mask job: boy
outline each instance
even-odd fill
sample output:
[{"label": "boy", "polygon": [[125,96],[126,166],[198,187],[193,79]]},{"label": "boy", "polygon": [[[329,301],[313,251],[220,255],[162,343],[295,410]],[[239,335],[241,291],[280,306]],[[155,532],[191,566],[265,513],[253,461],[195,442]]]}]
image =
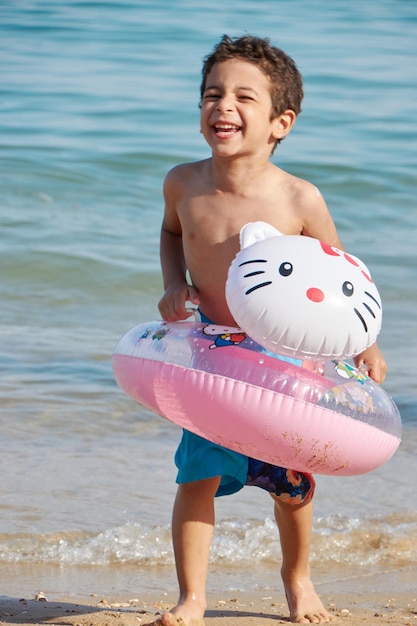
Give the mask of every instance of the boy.
[{"label": "boy", "polygon": [[[164,186],[165,210],[161,233],[161,261],[165,292],[158,307],[164,320],[173,321],[187,319],[186,301],[198,306],[204,320],[223,325],[236,326],[225,300],[225,284],[228,268],[239,248],[239,231],[244,224],[258,220],[268,222],[284,233],[315,237],[342,249],[333,220],[321,195],[314,186],[285,172],[270,162],[270,157],[276,145],[290,132],[300,111],[303,94],[301,77],[293,61],[281,50],[270,46],[269,40],[246,36],[234,39],[225,36],[204,61],[201,91],[201,131],[211,149],[211,158],[175,167],[167,175]],[[153,624],[161,626],[202,626],[206,604],[205,590],[210,546],[214,525],[214,496],[237,492],[244,485],[249,474],[254,485],[253,474],[260,469],[274,482],[274,510],[282,548],[281,574],[292,620],[298,623],[324,623],[332,620],[317,595],[310,579],[309,554],[312,526],[312,500],[314,481],[312,476],[260,463],[211,443],[184,431],[175,459],[179,470],[177,480],[179,485],[173,511],[172,532],[180,594],[178,604]],[[379,383],[385,378],[386,364],[375,343],[356,359],[356,365],[367,364],[370,376]],[[185,279],[188,271],[192,284]]]}]

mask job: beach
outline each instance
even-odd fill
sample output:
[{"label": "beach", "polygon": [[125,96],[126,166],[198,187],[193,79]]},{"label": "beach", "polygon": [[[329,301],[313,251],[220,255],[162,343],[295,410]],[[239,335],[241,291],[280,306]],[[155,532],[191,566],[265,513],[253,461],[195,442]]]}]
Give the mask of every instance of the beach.
[{"label": "beach", "polygon": [[[311,562],[313,582],[324,603],[341,624],[417,624],[417,515],[415,479],[417,472],[417,391],[416,378],[417,297],[416,130],[417,73],[416,4],[402,0],[370,0],[366,3],[293,2],[282,5],[265,0],[215,0],[205,3],[155,1],[93,2],[42,0],[21,3],[6,0],[1,6],[0,46],[5,62],[2,68],[0,251],[0,439],[2,443],[0,505],[0,621],[5,623],[58,624],[145,624],[176,602],[176,580],[170,528],[172,504],[176,493],[174,455],[182,430],[129,399],[115,383],[110,359],[118,341],[131,327],[159,317],[157,305],[163,291],[159,258],[159,237],[163,208],[162,185],[167,172],[177,164],[209,157],[208,148],[200,132],[198,103],[202,61],[225,32],[235,37],[246,32],[268,38],[294,58],[304,77],[305,99],[295,127],[271,158],[275,165],[316,185],[325,198],[346,249],[368,265],[382,298],[383,318],[378,343],[389,365],[384,387],[399,408],[403,423],[402,444],[387,464],[364,476],[317,476]],[[287,609],[279,577],[281,553],[269,495],[250,486],[216,502],[216,529],[211,552],[206,625],[287,623]]]},{"label": "beach", "polygon": [[[160,596],[154,593],[144,595],[104,596],[97,592],[87,597],[70,595],[57,598],[46,597],[41,591],[32,598],[0,596],[0,620],[5,624],[55,624],[77,626],[136,626],[150,623],[175,604],[176,597],[170,593]],[[325,607],[338,623],[344,626],[412,626],[417,623],[417,591],[415,587],[416,572],[404,571],[395,573],[381,574],[372,577],[359,576],[354,586],[342,582],[339,589],[334,585],[319,585],[318,590]],[[284,595],[280,593],[273,597],[268,593],[236,591],[232,593],[209,593],[205,622],[206,626],[271,626],[290,623]],[[405,590],[390,591],[392,584],[402,586]]]},{"label": "beach", "polygon": [[[145,592],[135,587],[134,568],[86,568],[66,574],[65,580],[60,580],[59,570],[42,566],[38,568],[22,566],[15,574],[21,577],[23,594],[12,593],[0,596],[0,622],[11,624],[58,624],[72,626],[136,626],[150,623],[175,605],[177,598],[175,591],[162,591],[161,587]],[[346,567],[338,578],[323,569],[314,573],[316,589],[325,607],[337,623],[346,626],[414,626],[417,622],[417,565],[402,568],[388,569],[373,573],[367,572],[365,567],[358,568]],[[208,603],[205,619],[206,626],[271,626],[290,623],[284,594],[277,574],[275,587],[258,586],[255,581],[266,580],[265,571],[260,576],[254,563],[253,585],[220,591],[209,584]],[[239,582],[239,569],[232,572],[235,583]],[[67,591],[59,590],[59,581],[64,585]],[[275,578],[269,571],[269,582]],[[4,572],[0,569],[0,576],[4,581]],[[209,577],[215,578],[217,573],[213,571]],[[115,587],[124,591],[116,591]]]}]

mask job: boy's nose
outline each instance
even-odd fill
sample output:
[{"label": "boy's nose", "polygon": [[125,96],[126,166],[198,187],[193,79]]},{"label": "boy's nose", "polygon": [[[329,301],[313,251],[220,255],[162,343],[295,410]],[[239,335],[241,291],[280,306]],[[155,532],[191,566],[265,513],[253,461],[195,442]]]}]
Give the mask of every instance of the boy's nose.
[{"label": "boy's nose", "polygon": [[223,97],[219,99],[217,103],[217,107],[216,107],[218,111],[231,111],[233,108],[233,106],[231,98],[227,96],[223,96]]}]

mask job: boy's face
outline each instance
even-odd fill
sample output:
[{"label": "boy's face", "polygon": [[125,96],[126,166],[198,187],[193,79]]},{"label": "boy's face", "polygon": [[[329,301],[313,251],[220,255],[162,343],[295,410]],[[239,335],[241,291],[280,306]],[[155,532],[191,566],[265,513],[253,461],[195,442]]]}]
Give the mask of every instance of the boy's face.
[{"label": "boy's face", "polygon": [[264,153],[269,156],[277,138],[281,138],[289,132],[282,123],[282,116],[272,119],[272,104],[269,80],[256,65],[240,59],[231,59],[215,64],[208,75],[201,105],[201,130],[213,153],[219,156],[230,156],[247,154],[260,155]]}]

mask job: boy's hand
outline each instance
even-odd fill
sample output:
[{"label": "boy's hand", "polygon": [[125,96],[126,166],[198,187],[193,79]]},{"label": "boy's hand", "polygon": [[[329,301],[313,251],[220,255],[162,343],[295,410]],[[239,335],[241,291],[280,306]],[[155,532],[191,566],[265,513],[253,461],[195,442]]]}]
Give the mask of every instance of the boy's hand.
[{"label": "boy's hand", "polygon": [[188,301],[197,306],[201,303],[200,302],[196,288],[186,283],[181,283],[181,284],[168,287],[158,305],[159,311],[164,321],[173,322],[186,319],[192,315],[192,311],[185,306]]},{"label": "boy's hand", "polygon": [[387,370],[387,365],[383,355],[379,349],[376,342],[354,358],[354,362],[357,368],[367,368],[369,377],[373,379],[376,383],[381,384],[385,378]]}]

